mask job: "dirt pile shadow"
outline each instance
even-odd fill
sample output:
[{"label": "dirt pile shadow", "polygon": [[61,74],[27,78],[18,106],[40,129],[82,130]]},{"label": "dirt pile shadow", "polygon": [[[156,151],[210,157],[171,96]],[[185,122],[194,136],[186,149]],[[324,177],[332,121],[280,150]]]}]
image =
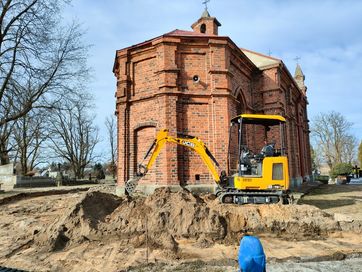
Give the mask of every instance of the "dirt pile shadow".
[{"label": "dirt pile shadow", "polygon": [[144,198],[119,198],[111,194],[96,192],[88,192],[74,205],[68,208],[61,217],[46,228],[36,234],[35,241],[49,251],[56,251],[85,242],[115,240],[133,247],[147,247],[151,249],[163,249],[177,252],[179,239],[190,239],[197,242],[202,247],[207,247],[216,243],[237,244],[242,234],[246,232],[261,233],[271,233],[287,239],[310,239],[320,237],[334,231],[341,230],[338,222],[334,221],[333,217],[317,208],[307,205],[252,205],[240,206],[227,204],[222,205],[210,195],[200,197],[184,191],[174,193],[166,188],[156,190],[154,194]]}]

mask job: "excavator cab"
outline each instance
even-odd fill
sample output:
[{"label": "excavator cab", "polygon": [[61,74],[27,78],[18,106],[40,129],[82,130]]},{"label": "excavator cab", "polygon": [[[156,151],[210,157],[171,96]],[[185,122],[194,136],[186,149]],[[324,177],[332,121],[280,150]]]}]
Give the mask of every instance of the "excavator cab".
[{"label": "excavator cab", "polygon": [[228,165],[228,180],[226,185],[224,185],[224,191],[220,193],[221,202],[242,204],[249,203],[276,203],[280,201],[288,202],[289,181],[288,166],[288,160],[286,155],[285,142],[285,118],[281,116],[276,115],[241,114],[231,120],[229,140]]}]

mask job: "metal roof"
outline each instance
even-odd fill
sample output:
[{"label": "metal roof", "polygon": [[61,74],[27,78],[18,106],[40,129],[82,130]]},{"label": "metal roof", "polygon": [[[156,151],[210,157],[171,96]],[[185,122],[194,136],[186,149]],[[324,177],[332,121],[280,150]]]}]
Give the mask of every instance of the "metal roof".
[{"label": "metal roof", "polygon": [[260,69],[267,68],[274,65],[279,65],[281,62],[281,60],[270,56],[267,56],[263,54],[249,50],[249,49],[240,48],[241,51]]},{"label": "metal roof", "polygon": [[207,9],[205,9],[201,16],[201,18],[210,18],[211,17]]}]

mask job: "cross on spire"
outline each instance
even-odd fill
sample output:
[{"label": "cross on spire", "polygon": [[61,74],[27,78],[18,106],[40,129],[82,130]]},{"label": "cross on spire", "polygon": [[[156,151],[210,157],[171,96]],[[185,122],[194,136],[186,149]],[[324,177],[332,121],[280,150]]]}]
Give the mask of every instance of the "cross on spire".
[{"label": "cross on spire", "polygon": [[207,5],[208,2],[210,2],[210,0],[205,0],[201,3],[205,5],[205,10],[208,10]]},{"label": "cross on spire", "polygon": [[299,60],[302,58],[298,56],[297,55],[294,59],[295,62],[296,60],[297,64],[299,64]]}]

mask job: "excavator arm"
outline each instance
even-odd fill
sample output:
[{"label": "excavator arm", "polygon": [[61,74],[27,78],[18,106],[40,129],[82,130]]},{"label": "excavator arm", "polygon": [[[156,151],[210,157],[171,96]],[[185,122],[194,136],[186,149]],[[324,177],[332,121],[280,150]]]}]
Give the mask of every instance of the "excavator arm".
[{"label": "excavator arm", "polygon": [[199,154],[202,160],[212,175],[216,183],[219,184],[221,179],[216,168],[214,164],[219,167],[218,163],[206,146],[201,140],[193,136],[179,134],[180,137],[173,137],[168,135],[168,129],[164,129],[159,131],[154,141],[144,157],[143,162],[151,154],[150,158],[146,165],[140,164],[136,176],[128,180],[125,185],[126,192],[130,195],[134,192],[139,180],[146,175],[154,163],[160,152],[166,143],[173,143],[184,146]]}]

